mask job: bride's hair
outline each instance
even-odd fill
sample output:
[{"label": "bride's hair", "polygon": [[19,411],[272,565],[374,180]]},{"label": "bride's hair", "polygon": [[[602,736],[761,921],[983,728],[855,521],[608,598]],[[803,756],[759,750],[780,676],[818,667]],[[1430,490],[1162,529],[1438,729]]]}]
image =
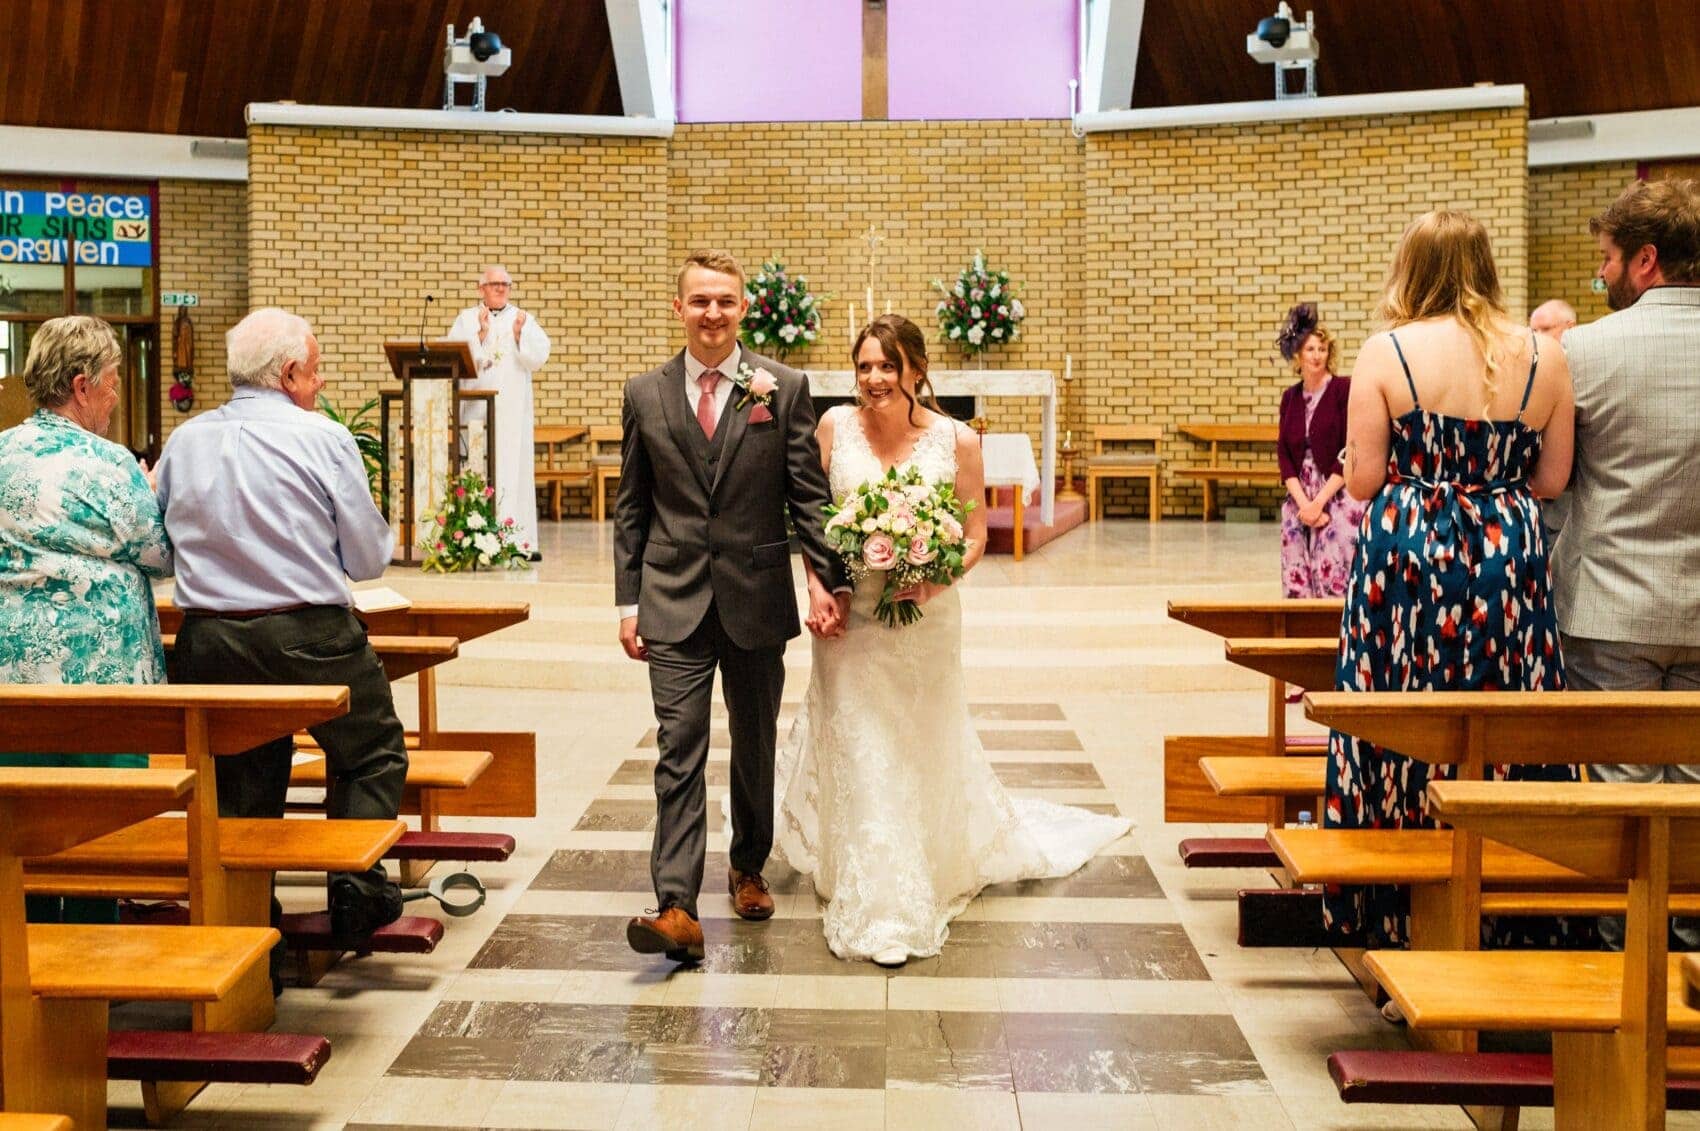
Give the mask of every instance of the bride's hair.
[{"label": "bride's hair", "polygon": [[854,372],[864,342],[871,338],[878,342],[886,360],[896,360],[901,368],[915,372],[915,393],[912,397],[899,381],[898,388],[909,402],[908,420],[911,425],[915,424],[914,411],[918,401],[935,413],[946,415],[937,403],[928,375],[928,359],[924,335],[917,325],[902,315],[886,314],[873,319],[856,337],[851,354],[852,367]]}]

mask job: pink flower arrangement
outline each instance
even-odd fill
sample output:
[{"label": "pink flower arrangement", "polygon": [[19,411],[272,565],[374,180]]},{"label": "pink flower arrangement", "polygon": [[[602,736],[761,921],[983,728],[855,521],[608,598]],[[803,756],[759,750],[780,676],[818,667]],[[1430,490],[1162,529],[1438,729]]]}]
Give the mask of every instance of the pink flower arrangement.
[{"label": "pink flower arrangement", "polygon": [[973,504],[956,498],[953,484],[930,484],[915,467],[904,465],[848,494],[843,500],[825,507],[827,541],[844,560],[856,585],[878,573],[883,587],[875,614],[890,628],[911,624],[923,616],[920,606],[910,599],[896,600],[895,594],[921,584],[948,586],[963,575],[967,546],[962,520]]}]

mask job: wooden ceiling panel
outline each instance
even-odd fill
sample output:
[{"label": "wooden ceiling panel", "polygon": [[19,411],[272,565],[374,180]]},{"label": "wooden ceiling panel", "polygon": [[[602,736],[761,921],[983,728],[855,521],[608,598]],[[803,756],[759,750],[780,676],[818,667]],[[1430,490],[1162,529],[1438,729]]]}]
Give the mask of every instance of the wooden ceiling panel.
[{"label": "wooden ceiling panel", "polygon": [[[1700,105],[1700,0],[1365,0],[1295,0],[1296,15],[1313,10],[1322,53],[1318,68],[1319,94],[1335,95],[1460,86],[1481,82],[1525,84],[1534,118]],[[1145,107],[1269,99],[1273,92],[1273,67],[1254,62],[1244,51],[1245,36],[1276,8],[1273,0],[1147,0],[1132,105]]]},{"label": "wooden ceiling panel", "polygon": [[292,100],[308,103],[431,108],[442,105],[441,57],[446,24],[463,29],[477,15],[514,51],[510,72],[489,82],[488,106],[532,112],[622,114],[605,6],[600,0],[0,0],[0,121],[6,124],[240,137],[245,133],[243,110],[248,102]]}]

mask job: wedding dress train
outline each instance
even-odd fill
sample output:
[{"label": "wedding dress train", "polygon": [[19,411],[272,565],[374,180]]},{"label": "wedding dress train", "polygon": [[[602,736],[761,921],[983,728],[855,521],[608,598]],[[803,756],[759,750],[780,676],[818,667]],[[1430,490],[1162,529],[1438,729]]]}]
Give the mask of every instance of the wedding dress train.
[{"label": "wedding dress train", "polygon": [[[776,757],[775,856],[812,878],[816,892],[828,902],[823,923],[828,946],[840,958],[870,958],[898,948],[914,958],[938,954],[953,920],[986,885],[1069,874],[1130,829],[1130,822],[1052,803],[1010,797],[991,768],[968,713],[961,660],[961,606],[954,587],[923,605],[924,618],[909,627],[889,629],[873,616],[883,576],[870,573],[853,597],[848,632],[840,638],[813,641],[813,671],[798,717]],[[829,469],[835,500],[886,471],[868,446],[855,410],[838,410]],[[932,482],[955,481],[955,422],[942,418],[920,437],[910,460]]]}]

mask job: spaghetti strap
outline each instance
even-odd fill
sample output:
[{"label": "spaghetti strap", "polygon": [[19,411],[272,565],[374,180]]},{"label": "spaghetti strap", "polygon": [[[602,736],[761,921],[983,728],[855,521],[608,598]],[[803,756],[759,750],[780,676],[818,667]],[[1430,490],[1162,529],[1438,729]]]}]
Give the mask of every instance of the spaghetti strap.
[{"label": "spaghetti strap", "polygon": [[1398,341],[1395,333],[1389,331],[1389,338],[1394,347],[1405,376],[1413,398],[1414,406],[1419,409],[1421,408],[1420,402],[1409,367]]},{"label": "spaghetti strap", "polygon": [[1521,419],[1529,401],[1538,363],[1539,354],[1538,347],[1538,335],[1531,331],[1531,362],[1525,388],[1515,421],[1521,424]]}]

